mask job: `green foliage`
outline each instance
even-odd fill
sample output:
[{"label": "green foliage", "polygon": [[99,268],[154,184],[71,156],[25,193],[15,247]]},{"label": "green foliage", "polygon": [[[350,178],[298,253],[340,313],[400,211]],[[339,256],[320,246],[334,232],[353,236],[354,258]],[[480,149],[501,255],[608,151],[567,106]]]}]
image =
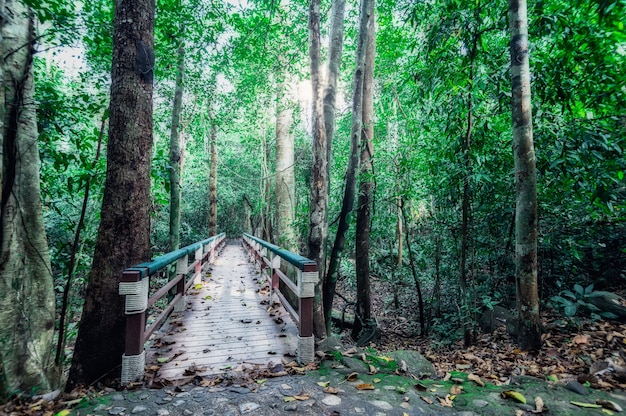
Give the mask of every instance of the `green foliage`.
[{"label": "green foliage", "polygon": [[594,289],[594,285],[593,283],[584,288],[579,284],[575,284],[572,290],[567,289],[563,290],[557,295],[551,297],[551,302],[556,308],[561,309],[565,317],[571,318],[582,312],[586,314],[590,314],[593,319],[598,319],[605,318],[614,319],[618,317],[614,314],[606,311],[602,311],[593,304],[587,301],[586,297],[593,294]]}]

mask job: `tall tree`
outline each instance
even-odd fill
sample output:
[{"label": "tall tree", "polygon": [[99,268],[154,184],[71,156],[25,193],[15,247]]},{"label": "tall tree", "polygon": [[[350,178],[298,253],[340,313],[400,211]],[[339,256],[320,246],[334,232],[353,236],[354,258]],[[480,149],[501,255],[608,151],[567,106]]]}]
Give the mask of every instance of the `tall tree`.
[{"label": "tall tree", "polygon": [[356,281],[357,290],[355,310],[360,319],[355,319],[352,335],[352,339],[358,339],[362,344],[367,342],[377,333],[376,322],[372,319],[371,304],[370,275],[370,228],[371,208],[373,195],[373,168],[372,164],[374,128],[374,102],[373,98],[375,54],[376,43],[375,38],[376,29],[374,13],[374,1],[372,0],[368,6],[371,14],[367,28],[366,57],[364,67],[363,81],[362,114],[363,127],[361,133],[360,164],[358,203],[357,204],[355,257]]},{"label": "tall tree", "polygon": [[180,243],[181,200],[181,173],[182,167],[181,136],[180,126],[184,85],[185,52],[183,35],[184,31],[184,26],[181,22],[180,29],[180,42],[177,52],[177,57],[178,61],[172,115],[170,135],[170,151],[169,155],[170,163],[169,169],[170,189],[170,207],[169,230],[169,248],[171,251],[179,249]]},{"label": "tall tree", "polygon": [[150,198],[150,171],[152,140],[152,117],[154,21],[155,0],[115,0],[109,131],[107,154],[107,171],[101,219],[79,332],[76,342],[67,388],[70,389],[80,384],[89,385],[105,377],[115,377],[119,371],[124,345],[125,314],[123,297],[117,293],[122,272],[125,268],[150,259],[149,216]]},{"label": "tall tree", "polygon": [[0,247],[0,371],[0,399],[5,399],[16,392],[49,391],[56,382],[52,350],[55,315],[55,310],[52,275],[43,220],[39,173],[38,136],[35,109],[33,104],[34,88],[32,61],[35,48],[34,17],[32,10],[21,1],[6,0],[0,3],[0,51],[3,58],[0,67],[0,72],[2,107],[0,149],[1,154]]},{"label": "tall tree", "polygon": [[217,147],[217,124],[215,119],[211,116],[210,145],[210,160],[209,183],[209,224],[208,228],[209,236],[217,235],[217,177],[217,164],[218,160],[217,155],[218,150]]},{"label": "tall tree", "polygon": [[322,302],[323,278],[326,268],[326,244],[328,233],[328,227],[327,212],[328,206],[327,149],[326,134],[323,117],[322,86],[320,54],[321,47],[320,40],[320,0],[310,0],[309,11],[309,51],[312,93],[312,121],[313,161],[311,183],[311,192],[308,245],[308,256],[316,262],[320,278],[315,289],[314,312],[314,333],[317,338],[324,338],[326,334],[326,329]]},{"label": "tall tree", "polygon": [[294,227],[295,205],[294,149],[294,138],[290,131],[292,120],[292,113],[287,95],[286,81],[281,81],[277,89],[276,112],[276,159],[275,174],[276,222],[276,234],[278,244],[292,251],[297,251],[296,233]]},{"label": "tall tree", "polygon": [[512,92],[513,146],[515,167],[516,203],[515,228],[515,258],[517,305],[519,318],[518,329],[518,342],[521,348],[536,350],[541,348],[541,324],[539,310],[537,275],[537,199],[536,162],[533,142],[530,75],[528,51],[528,24],[526,0],[509,0],[510,47]]},{"label": "tall tree", "polygon": [[361,0],[361,6],[358,43],[357,47],[356,64],[353,79],[352,124],[350,139],[350,157],[346,171],[344,192],[337,231],[330,257],[328,270],[325,277],[324,290],[324,310],[327,326],[330,322],[330,314],[334,297],[340,257],[346,242],[346,234],[350,225],[350,215],[354,207],[356,180],[356,175],[359,163],[359,144],[361,140],[363,121],[363,93],[364,71],[367,52],[369,31],[368,26],[371,19],[373,0]]},{"label": "tall tree", "polygon": [[[327,139],[327,167],[330,168],[332,153],[332,143],[335,127],[335,117],[337,90],[337,86],[342,60],[344,28],[345,0],[334,0],[332,3],[329,39],[328,62],[327,77],[324,90],[323,103],[325,128]],[[331,175],[327,172],[329,179]]]}]

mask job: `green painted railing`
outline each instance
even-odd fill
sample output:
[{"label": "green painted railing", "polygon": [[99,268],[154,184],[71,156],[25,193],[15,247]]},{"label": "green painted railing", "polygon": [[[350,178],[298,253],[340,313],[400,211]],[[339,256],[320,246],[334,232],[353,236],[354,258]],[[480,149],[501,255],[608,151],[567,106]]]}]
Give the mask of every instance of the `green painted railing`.
[{"label": "green painted railing", "polygon": [[[125,352],[122,358],[122,374],[121,383],[126,384],[144,377],[145,354],[144,345],[149,338],[165,321],[172,311],[182,311],[185,307],[184,295],[192,285],[201,281],[202,272],[213,262],[225,243],[225,234],[223,233],[160,256],[151,261],[138,264],[125,270],[122,274],[119,290],[120,295],[125,295],[126,331]],[[176,262],[176,276],[153,294],[149,297],[150,278]],[[146,329],[147,315],[148,309],[171,291],[175,292],[174,297]],[[193,255],[193,262],[189,262],[190,255]]]},{"label": "green painted railing", "polygon": [[[314,289],[319,277],[316,263],[309,259],[248,234],[243,234],[243,243],[252,260],[271,281],[271,296],[277,295],[282,304],[298,324],[299,333],[297,357],[299,362],[308,363],[314,361],[313,308]],[[292,306],[283,292],[287,288],[297,299],[297,306]],[[283,262],[295,268],[295,281],[287,275],[286,267],[282,270]]]}]

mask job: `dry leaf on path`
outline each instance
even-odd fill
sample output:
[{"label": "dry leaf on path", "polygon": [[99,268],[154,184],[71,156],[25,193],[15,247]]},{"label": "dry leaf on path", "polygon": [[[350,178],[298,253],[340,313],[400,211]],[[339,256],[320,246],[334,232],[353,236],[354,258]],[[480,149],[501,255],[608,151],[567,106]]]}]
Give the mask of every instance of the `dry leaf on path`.
[{"label": "dry leaf on path", "polygon": [[485,383],[480,379],[480,377],[474,374],[469,374],[468,376],[468,380],[474,382],[481,387],[485,387]]},{"label": "dry leaf on path", "polygon": [[441,405],[445,407],[453,407],[453,403],[450,397],[450,395],[446,395],[445,398],[442,398],[438,397],[438,399]]},{"label": "dry leaf on path", "polygon": [[463,387],[459,385],[456,384],[452,386],[450,390],[450,394],[455,395],[455,396],[458,395],[462,394],[463,391]]},{"label": "dry leaf on path", "polygon": [[429,404],[433,404],[433,400],[429,398],[424,396],[420,396],[420,400],[421,399],[425,402]]},{"label": "dry leaf on path", "polygon": [[375,390],[375,388],[372,384],[366,383],[362,383],[356,385],[357,390]]},{"label": "dry leaf on path", "polygon": [[508,390],[503,392],[502,393],[502,397],[505,398],[510,398],[518,402],[525,404],[527,403],[526,399],[523,394],[513,390]]},{"label": "dry leaf on path", "polygon": [[323,390],[324,393],[333,394],[338,394],[339,392],[340,391],[336,388],[328,386],[329,387],[325,387]]}]

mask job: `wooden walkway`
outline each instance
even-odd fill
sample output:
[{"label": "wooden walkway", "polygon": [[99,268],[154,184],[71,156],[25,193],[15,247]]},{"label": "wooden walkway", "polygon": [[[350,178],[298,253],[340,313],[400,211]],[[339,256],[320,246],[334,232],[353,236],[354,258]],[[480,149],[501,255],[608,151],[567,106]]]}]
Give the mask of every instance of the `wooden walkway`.
[{"label": "wooden walkway", "polygon": [[185,311],[172,314],[162,329],[153,336],[147,351],[146,364],[148,368],[160,366],[159,377],[171,380],[197,376],[213,375],[241,369],[245,366],[257,364],[266,365],[271,362],[278,364],[286,354],[292,358],[296,351],[298,329],[285,309],[278,303],[269,306],[269,284],[247,260],[243,247],[239,245],[227,245],[212,267],[211,271],[203,276],[203,284],[191,288],[187,298],[187,307]]}]

